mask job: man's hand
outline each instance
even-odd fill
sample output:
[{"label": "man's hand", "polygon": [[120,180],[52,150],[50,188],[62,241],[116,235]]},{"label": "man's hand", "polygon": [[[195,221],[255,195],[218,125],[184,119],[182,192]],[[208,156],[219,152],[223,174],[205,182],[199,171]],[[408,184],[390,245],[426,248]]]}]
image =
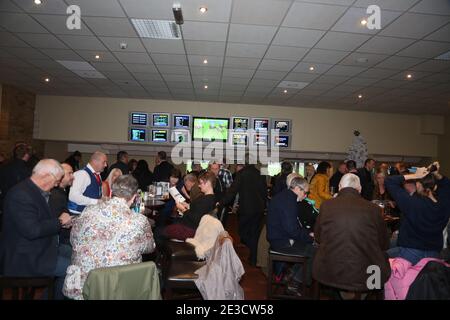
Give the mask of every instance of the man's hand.
[{"label": "man's hand", "polygon": [[68,213],[64,212],[59,216],[59,220],[63,228],[69,228],[71,225],[72,217]]},{"label": "man's hand", "polygon": [[415,179],[421,179],[428,175],[429,173],[428,168],[422,167],[418,168],[417,169],[417,170],[415,174],[414,174],[417,178]]},{"label": "man's hand", "polygon": [[432,172],[435,177],[439,180],[443,178],[443,177],[440,173],[440,165],[438,161],[437,161],[433,163],[430,167],[434,165],[435,167],[436,165],[437,170],[433,172]]},{"label": "man's hand", "polygon": [[184,213],[184,212],[188,210],[188,204],[186,202],[180,203],[181,202],[176,202],[176,206],[178,210]]}]

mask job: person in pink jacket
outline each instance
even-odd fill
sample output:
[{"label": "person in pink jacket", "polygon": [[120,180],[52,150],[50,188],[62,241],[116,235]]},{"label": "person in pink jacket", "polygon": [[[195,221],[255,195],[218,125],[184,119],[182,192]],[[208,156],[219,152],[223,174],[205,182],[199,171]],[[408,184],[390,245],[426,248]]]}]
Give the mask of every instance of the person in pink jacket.
[{"label": "person in pink jacket", "polygon": [[417,264],[413,265],[408,261],[402,258],[389,259],[391,267],[391,275],[389,279],[385,284],[384,288],[385,300],[405,300],[409,289],[412,284],[422,269],[426,266],[428,262],[433,261],[443,264],[450,268],[450,265],[441,260],[433,258],[424,258],[420,260]]}]

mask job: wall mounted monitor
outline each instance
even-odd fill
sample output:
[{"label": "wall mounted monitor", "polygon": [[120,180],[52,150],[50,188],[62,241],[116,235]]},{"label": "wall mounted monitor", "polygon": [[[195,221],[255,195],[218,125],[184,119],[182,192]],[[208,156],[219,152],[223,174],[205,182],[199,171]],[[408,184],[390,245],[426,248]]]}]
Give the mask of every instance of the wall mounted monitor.
[{"label": "wall mounted monitor", "polygon": [[291,130],[291,121],[289,120],[284,120],[276,119],[274,120],[273,121],[273,129],[278,130],[279,130],[279,133],[289,133]]},{"label": "wall mounted monitor", "polygon": [[155,127],[164,127],[168,128],[170,125],[170,114],[166,113],[154,113],[150,116],[152,116],[152,126]]},{"label": "wall mounted monitor", "polygon": [[181,130],[172,130],[171,133],[171,141],[172,143],[176,143],[189,142],[190,136],[190,132],[191,131],[179,129]]},{"label": "wall mounted monitor", "polygon": [[142,128],[130,128],[129,131],[129,141],[136,142],[146,142],[147,136],[147,130]]},{"label": "wall mounted monitor", "polygon": [[236,131],[245,131],[249,129],[249,125],[250,119],[247,117],[232,117],[232,129]]},{"label": "wall mounted monitor", "polygon": [[253,129],[256,131],[268,131],[270,126],[270,119],[266,118],[254,118],[253,120],[252,118]]},{"label": "wall mounted monitor", "polygon": [[248,137],[247,133],[239,132],[232,132],[231,135],[230,141],[233,146],[247,146],[248,144]]},{"label": "wall mounted monitor", "polygon": [[169,131],[165,129],[152,129],[152,134],[151,141],[155,143],[167,143],[169,140]]},{"label": "wall mounted monitor", "polygon": [[274,147],[276,146],[280,148],[289,148],[290,146],[290,136],[286,135],[280,135],[278,136],[273,136],[272,141],[272,146]]},{"label": "wall mounted monitor", "polygon": [[193,132],[192,134],[193,140],[211,142],[213,141],[218,142],[226,142],[228,139],[228,132],[230,119],[226,118],[220,118],[198,117],[193,117]]},{"label": "wall mounted monitor", "polygon": [[173,128],[184,129],[189,129],[191,125],[191,116],[189,115],[174,114],[172,117],[173,119]]},{"label": "wall mounted monitor", "polygon": [[268,139],[268,134],[266,133],[254,133],[253,138],[253,145],[266,146],[267,146],[269,142]]},{"label": "wall mounted monitor", "polygon": [[148,115],[147,113],[139,112],[131,112],[130,115],[130,125],[133,126],[148,126]]}]

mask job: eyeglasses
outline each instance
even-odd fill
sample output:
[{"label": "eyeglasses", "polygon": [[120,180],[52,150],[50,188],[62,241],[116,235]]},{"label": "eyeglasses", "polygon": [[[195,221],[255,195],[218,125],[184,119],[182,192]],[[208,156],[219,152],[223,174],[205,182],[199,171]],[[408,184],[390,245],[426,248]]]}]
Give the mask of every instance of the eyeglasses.
[{"label": "eyeglasses", "polygon": [[63,177],[59,178],[58,178],[52,173],[50,173],[55,180],[55,185],[60,184],[61,180],[62,182]]}]

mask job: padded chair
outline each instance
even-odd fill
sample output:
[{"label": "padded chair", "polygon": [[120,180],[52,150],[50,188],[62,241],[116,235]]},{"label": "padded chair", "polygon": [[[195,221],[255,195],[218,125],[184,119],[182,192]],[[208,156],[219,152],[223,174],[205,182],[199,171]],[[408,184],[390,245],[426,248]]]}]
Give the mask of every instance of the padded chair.
[{"label": "padded chair", "polygon": [[201,295],[195,283],[198,275],[194,272],[206,264],[206,261],[185,261],[175,260],[168,266],[168,270],[165,282],[164,298],[170,300],[175,299],[179,300],[184,299],[192,299],[197,298],[201,299]]},{"label": "padded chair", "polygon": [[90,271],[83,287],[83,296],[85,300],[161,300],[159,277],[157,268],[154,262],[150,261],[148,262],[139,263],[122,266],[119,266],[95,269]]},{"label": "padded chair", "polygon": [[[305,284],[307,277],[306,266],[309,258],[304,256],[287,254],[275,251],[269,249],[268,260],[268,274],[267,291],[267,295],[268,299],[308,299],[312,298],[312,293],[308,291],[308,290]],[[302,286],[300,292],[301,296],[294,295],[286,293],[288,286],[288,282],[282,279],[280,281],[276,281],[275,276],[273,273],[273,266],[274,262],[283,262],[291,264],[301,264],[303,268],[302,277]]]},{"label": "padded chair", "polygon": [[12,294],[11,296],[13,300],[33,300],[35,296],[36,289],[48,289],[48,299],[53,301],[54,297],[54,287],[55,279],[52,277],[10,277],[0,276],[0,300],[3,300],[4,292],[5,290],[10,289]]}]

